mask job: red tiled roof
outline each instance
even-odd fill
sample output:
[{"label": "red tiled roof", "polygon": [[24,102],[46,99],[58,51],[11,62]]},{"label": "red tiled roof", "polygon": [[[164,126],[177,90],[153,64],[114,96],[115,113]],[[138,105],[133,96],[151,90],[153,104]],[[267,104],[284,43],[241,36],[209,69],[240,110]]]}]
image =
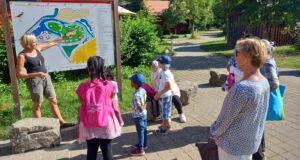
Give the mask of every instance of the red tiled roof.
[{"label": "red tiled roof", "polygon": [[150,14],[155,15],[161,15],[163,11],[164,10],[168,8],[169,2],[170,1],[157,1],[145,0],[144,3],[147,8],[149,8],[149,10]]}]

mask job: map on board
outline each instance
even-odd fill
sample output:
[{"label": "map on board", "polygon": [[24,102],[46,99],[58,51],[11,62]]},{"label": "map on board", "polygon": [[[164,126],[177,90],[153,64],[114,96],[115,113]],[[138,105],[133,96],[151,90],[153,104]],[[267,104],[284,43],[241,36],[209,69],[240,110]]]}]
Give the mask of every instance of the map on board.
[{"label": "map on board", "polygon": [[99,55],[106,60],[106,65],[110,65],[114,64],[114,56],[113,35],[111,9],[111,4],[86,4],[64,3],[50,3],[28,2],[11,2],[11,7],[16,48],[16,53],[19,53],[23,49],[19,43],[19,38],[26,33],[31,33],[35,35],[39,44],[47,43],[53,40],[61,37],[67,33],[72,31],[75,34],[66,38],[55,46],[42,52],[42,53],[46,60],[45,62],[48,71],[57,71],[84,68],[89,57],[92,56]]},{"label": "map on board", "polygon": [[58,46],[61,50],[61,52],[65,58],[69,60],[72,63],[81,63],[86,62],[89,56],[96,56],[96,40],[93,34],[92,29],[89,23],[86,19],[79,19],[82,18],[80,15],[88,17],[89,13],[87,9],[77,11],[79,16],[72,18],[69,13],[75,12],[70,8],[60,10],[56,8],[53,15],[44,16],[26,32],[35,34],[39,42],[44,43],[49,42],[50,40],[58,38],[62,36],[71,31],[75,33],[73,36],[65,38],[63,42],[58,44]]}]

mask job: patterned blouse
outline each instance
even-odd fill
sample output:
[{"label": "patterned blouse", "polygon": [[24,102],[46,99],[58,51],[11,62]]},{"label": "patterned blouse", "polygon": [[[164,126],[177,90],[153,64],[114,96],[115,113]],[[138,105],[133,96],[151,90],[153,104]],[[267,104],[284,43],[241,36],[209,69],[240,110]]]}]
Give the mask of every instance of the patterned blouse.
[{"label": "patterned blouse", "polygon": [[270,90],[268,81],[264,78],[264,79],[259,81],[251,80],[243,80],[233,86],[229,91],[227,95],[224,100],[222,108],[216,120],[211,126],[210,131],[213,136],[216,140],[217,145],[228,153],[234,155],[247,155],[252,154],[256,152],[260,144],[264,128],[267,113],[269,98],[269,94]]}]

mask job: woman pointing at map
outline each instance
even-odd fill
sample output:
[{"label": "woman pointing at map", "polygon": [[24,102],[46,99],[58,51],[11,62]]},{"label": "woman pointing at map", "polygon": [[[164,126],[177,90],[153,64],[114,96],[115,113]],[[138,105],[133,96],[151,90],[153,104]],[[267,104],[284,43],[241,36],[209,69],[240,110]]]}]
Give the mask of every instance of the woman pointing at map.
[{"label": "woman pointing at map", "polygon": [[[74,35],[74,32],[69,32],[66,34],[59,38],[55,39],[51,42],[43,44],[38,44],[35,35],[31,34],[25,34],[20,38],[20,42],[23,48],[23,50],[19,53],[17,61],[18,62],[17,73],[18,78],[26,78],[26,84],[30,92],[33,103],[32,114],[33,112],[33,117],[37,118],[41,118],[41,107],[43,99],[44,95],[49,101],[50,107],[51,105],[51,110],[55,117],[58,118],[60,123],[62,127],[66,127],[72,124],[66,123],[61,114],[57,104],[56,94],[52,83],[51,78],[47,72],[45,65],[45,60],[41,53],[41,51],[45,50],[63,41],[67,37]],[[24,72],[24,68],[25,68],[27,72]]]}]

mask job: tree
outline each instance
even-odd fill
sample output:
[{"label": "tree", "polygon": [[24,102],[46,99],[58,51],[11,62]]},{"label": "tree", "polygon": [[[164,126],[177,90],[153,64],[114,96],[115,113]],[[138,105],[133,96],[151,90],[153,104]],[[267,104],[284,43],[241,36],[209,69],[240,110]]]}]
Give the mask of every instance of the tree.
[{"label": "tree", "polygon": [[181,23],[185,23],[186,21],[186,13],[187,15],[186,2],[183,0],[170,0],[169,3],[169,8],[163,11],[163,28],[167,30],[171,30],[170,29],[175,27],[175,34],[177,34],[176,27],[177,25]]},{"label": "tree", "polygon": [[212,22],[213,18],[212,8],[213,2],[213,0],[203,0],[200,5],[202,9],[201,8],[201,13],[203,13],[199,15],[198,20],[195,24],[196,28],[200,29],[201,30],[208,28]]},{"label": "tree", "polygon": [[213,7],[213,11],[215,20],[226,25],[226,21],[228,16],[236,14],[240,14],[240,22],[249,26],[253,26],[262,24],[266,25],[271,24],[282,24],[286,26],[291,29],[295,27],[300,20],[300,0],[260,0],[256,1],[252,0],[216,0]]},{"label": "tree", "polygon": [[159,39],[157,35],[157,29],[155,23],[154,24],[155,19],[150,16],[148,16],[143,13],[138,13],[135,17],[131,18],[131,17],[120,20],[120,29],[121,35],[120,33],[121,42],[122,64],[135,67],[141,65],[149,64],[154,57],[158,52]]},{"label": "tree", "polygon": [[192,36],[194,33],[195,26],[199,28],[204,27],[212,20],[211,8],[213,3],[213,0],[187,0],[187,9],[188,13],[187,14],[187,18],[190,21],[192,29]]}]

